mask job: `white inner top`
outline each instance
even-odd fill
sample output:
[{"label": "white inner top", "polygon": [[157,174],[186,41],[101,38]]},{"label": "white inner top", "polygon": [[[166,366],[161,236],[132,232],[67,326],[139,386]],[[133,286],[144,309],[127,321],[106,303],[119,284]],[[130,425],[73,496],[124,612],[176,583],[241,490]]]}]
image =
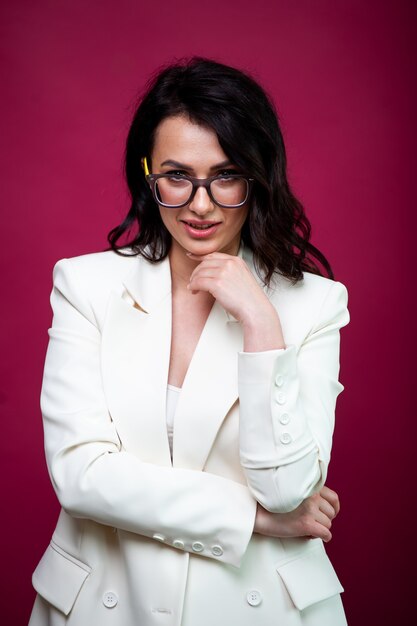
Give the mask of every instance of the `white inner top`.
[{"label": "white inner top", "polygon": [[171,456],[172,461],[173,449],[173,441],[174,421],[175,413],[179,397],[181,390],[181,388],[168,384],[167,386],[166,409],[166,420],[168,437]]}]

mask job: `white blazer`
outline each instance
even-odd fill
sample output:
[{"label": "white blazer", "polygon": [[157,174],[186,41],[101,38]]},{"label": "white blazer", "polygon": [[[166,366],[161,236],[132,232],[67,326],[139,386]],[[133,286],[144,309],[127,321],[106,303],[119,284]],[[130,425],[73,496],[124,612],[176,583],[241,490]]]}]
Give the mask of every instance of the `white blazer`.
[{"label": "white blazer", "polygon": [[[216,302],[212,309],[186,375],[175,416],[173,458],[171,462],[166,426],[166,396],[171,336],[171,281],[169,260],[153,265],[141,257],[126,258],[109,251],[60,260],[55,267],[51,302],[54,314],[45,366],[41,399],[48,470],[62,509],[54,535],[32,578],[37,595],[29,626],[255,626],[342,626],[346,623],[340,595],[343,590],[320,539],[278,539],[252,534],[257,501],[275,513],[291,510],[324,484],[330,457],[336,399],[344,387],[339,381],[339,329],[349,323],[346,288],[340,283],[307,272],[296,286],[280,276],[266,292],[279,314],[287,349],[244,354],[241,325]],[[239,253],[256,276],[250,251],[242,246]]]}]

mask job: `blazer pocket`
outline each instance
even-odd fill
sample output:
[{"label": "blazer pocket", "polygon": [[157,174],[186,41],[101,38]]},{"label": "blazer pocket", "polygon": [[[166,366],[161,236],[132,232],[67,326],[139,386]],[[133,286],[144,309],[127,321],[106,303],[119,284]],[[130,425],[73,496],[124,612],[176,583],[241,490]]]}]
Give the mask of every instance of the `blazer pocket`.
[{"label": "blazer pocket", "polygon": [[344,590],[326,553],[322,547],[318,547],[310,550],[291,560],[276,566],[277,571],[281,578],[295,606],[300,610],[302,610],[315,603],[328,598]]},{"label": "blazer pocket", "polygon": [[87,565],[69,554],[57,545],[55,542],[51,541],[33,574],[32,579],[33,586],[39,595],[56,608],[66,615],[70,612],[86,579],[91,572],[91,568]]}]

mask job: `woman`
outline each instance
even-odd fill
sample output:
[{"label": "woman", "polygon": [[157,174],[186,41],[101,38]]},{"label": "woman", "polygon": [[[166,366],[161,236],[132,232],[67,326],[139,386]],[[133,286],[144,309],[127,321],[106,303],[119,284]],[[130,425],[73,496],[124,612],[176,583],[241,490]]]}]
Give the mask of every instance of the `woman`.
[{"label": "woman", "polygon": [[[59,261],[54,269],[54,286],[51,299],[54,312],[41,397],[48,467],[62,510],[53,538],[32,578],[37,595],[30,625],[86,625],[253,626],[337,626],[346,623],[340,597],[342,588],[322,545],[331,538],[330,523],[339,510],[338,495],[324,486],[330,454],[336,398],[343,388],[339,381],[339,329],[349,322],[346,287],[334,280],[324,256],[309,243],[310,225],[287,183],[284,144],[273,107],[259,85],[241,71],[200,58],[166,68],[156,77],[137,108],[127,141],[126,175],[133,202],[127,218],[108,235],[112,250]],[[327,268],[330,278],[321,276],[314,258]],[[124,246],[119,242],[127,234],[132,239]]]}]

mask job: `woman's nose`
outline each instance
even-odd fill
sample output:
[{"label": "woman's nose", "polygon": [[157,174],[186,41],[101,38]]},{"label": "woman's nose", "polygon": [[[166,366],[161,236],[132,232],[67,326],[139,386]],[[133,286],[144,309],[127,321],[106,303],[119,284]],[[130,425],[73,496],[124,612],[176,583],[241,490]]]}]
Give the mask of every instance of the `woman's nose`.
[{"label": "woman's nose", "polygon": [[210,197],[207,190],[203,187],[199,187],[196,192],[192,200],[189,205],[189,209],[199,214],[205,214],[215,209],[215,206]]}]

